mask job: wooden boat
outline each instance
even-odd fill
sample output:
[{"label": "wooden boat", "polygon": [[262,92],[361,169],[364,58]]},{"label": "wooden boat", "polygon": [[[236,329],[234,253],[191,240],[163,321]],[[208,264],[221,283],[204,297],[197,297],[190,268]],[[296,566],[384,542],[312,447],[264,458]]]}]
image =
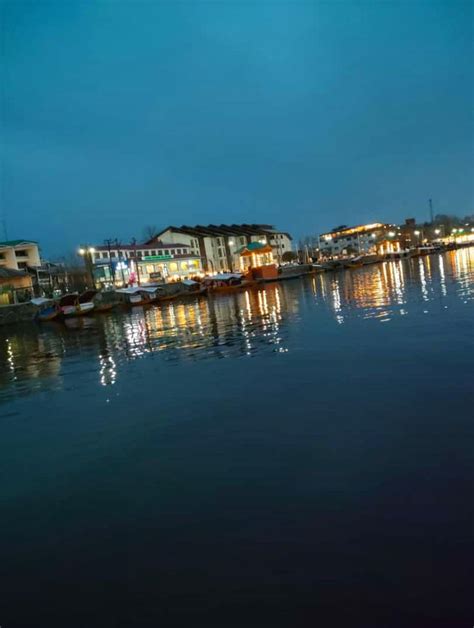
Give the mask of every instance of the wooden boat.
[{"label": "wooden boat", "polygon": [[51,299],[41,298],[35,298],[30,301],[39,308],[35,315],[35,319],[42,322],[50,321],[59,319],[62,315],[61,310],[58,305],[55,301]]},{"label": "wooden boat", "polygon": [[70,317],[81,316],[89,314],[94,310],[94,302],[87,302],[79,303],[79,295],[75,293],[65,295],[60,299],[59,303],[59,307],[62,313],[66,317]]},{"label": "wooden boat", "polygon": [[225,294],[239,291],[258,284],[257,280],[246,280],[242,274],[238,273],[221,273],[207,278],[203,280],[203,287],[207,288],[208,294]]},{"label": "wooden boat", "polygon": [[94,313],[102,313],[107,312],[111,310],[116,306],[116,302],[110,301],[105,301],[101,293],[97,290],[88,290],[80,294],[78,298],[79,303],[88,303],[92,302],[94,305]]}]

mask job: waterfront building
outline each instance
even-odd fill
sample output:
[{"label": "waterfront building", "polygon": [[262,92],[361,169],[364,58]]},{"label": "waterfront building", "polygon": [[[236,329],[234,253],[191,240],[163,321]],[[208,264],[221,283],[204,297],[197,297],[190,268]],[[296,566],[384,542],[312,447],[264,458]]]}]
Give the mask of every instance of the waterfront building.
[{"label": "waterfront building", "polygon": [[0,268],[6,268],[16,270],[26,270],[30,267],[36,267],[41,265],[38,243],[34,241],[18,239],[20,240],[0,241]]},{"label": "waterfront building", "polygon": [[180,242],[171,245],[158,240],[153,244],[125,244],[117,243],[105,246],[99,246],[93,247],[92,260],[94,281],[97,286],[133,284],[141,284],[174,281],[187,278],[201,274],[203,270],[200,256],[194,253],[188,244]]},{"label": "waterfront building", "polygon": [[32,295],[32,289],[33,285],[32,278],[28,271],[32,271],[41,265],[38,243],[34,241],[18,239],[19,240],[0,241],[0,305],[3,305],[28,300]]},{"label": "waterfront building", "polygon": [[187,244],[193,254],[202,258],[204,272],[216,272],[240,270],[240,256],[238,252],[241,247],[256,242],[269,245],[272,249],[274,260],[280,265],[284,253],[292,250],[292,236],[286,232],[279,231],[271,225],[261,224],[204,225],[203,226],[199,225],[193,227],[184,225],[180,227],[170,226],[162,230],[149,240],[147,244],[154,244],[158,241],[174,244],[179,242]]},{"label": "waterfront building", "polygon": [[377,244],[383,241],[398,238],[398,231],[396,225],[384,223],[369,223],[371,224],[360,225],[352,227],[342,226],[326,233],[320,234],[319,238],[320,252],[325,256],[334,256],[356,254],[367,254],[376,252]]}]

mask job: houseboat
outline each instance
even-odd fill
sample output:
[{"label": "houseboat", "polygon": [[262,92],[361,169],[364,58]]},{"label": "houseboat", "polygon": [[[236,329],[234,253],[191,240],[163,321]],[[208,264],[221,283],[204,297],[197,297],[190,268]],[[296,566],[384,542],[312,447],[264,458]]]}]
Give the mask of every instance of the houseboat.
[{"label": "houseboat", "polygon": [[120,300],[124,305],[129,307],[150,305],[156,301],[158,296],[158,286],[150,287],[137,286],[135,287],[124,288],[115,290],[115,294],[119,295]]},{"label": "houseboat", "polygon": [[247,280],[243,274],[239,273],[221,273],[208,277],[203,280],[202,284],[210,294],[229,293],[235,292],[258,284],[256,280]]}]

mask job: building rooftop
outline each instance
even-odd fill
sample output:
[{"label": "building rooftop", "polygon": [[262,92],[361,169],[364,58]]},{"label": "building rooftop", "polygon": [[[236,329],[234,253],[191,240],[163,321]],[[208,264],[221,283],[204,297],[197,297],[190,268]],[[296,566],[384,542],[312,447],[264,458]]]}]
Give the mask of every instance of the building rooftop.
[{"label": "building rooftop", "polygon": [[35,241],[31,240],[25,240],[20,239],[16,240],[0,241],[0,247],[14,247],[19,245],[28,244],[39,244]]},{"label": "building rooftop", "polygon": [[[179,243],[166,244],[159,241],[155,241],[154,243],[145,243],[141,244],[137,243],[136,245],[130,244],[124,244],[120,243],[109,246],[111,251],[122,250],[128,250],[132,251],[137,250],[156,250],[157,248],[162,249],[191,248],[189,244]],[[102,245],[94,247],[96,251],[108,251],[109,247],[105,245]]]},{"label": "building rooftop", "polygon": [[382,228],[391,226],[384,223],[369,223],[371,224],[359,225],[351,227],[344,226],[338,227],[333,230],[332,231],[320,234],[320,237],[331,236],[336,236],[340,237],[344,235],[349,235]]},{"label": "building rooftop", "polygon": [[[155,238],[167,231],[171,230],[175,232],[198,237],[215,236],[213,237],[226,236],[233,236],[248,235],[246,236],[283,233],[290,239],[292,239],[289,233],[276,230],[274,226],[266,224],[237,224],[227,225],[223,224],[217,225],[211,224],[209,225],[197,225],[195,226],[183,225],[179,227],[171,225],[157,233]],[[153,242],[154,238],[147,241],[148,243]]]},{"label": "building rooftop", "polygon": [[23,277],[27,275],[27,273],[23,271],[19,270],[2,267],[0,267],[0,279],[8,279],[18,277]]}]

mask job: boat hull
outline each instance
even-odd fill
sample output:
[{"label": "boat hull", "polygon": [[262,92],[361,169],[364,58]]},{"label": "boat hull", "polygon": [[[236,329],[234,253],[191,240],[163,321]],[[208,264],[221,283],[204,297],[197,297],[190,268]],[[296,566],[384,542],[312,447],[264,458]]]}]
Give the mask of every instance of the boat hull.
[{"label": "boat hull", "polygon": [[73,317],[83,316],[91,313],[94,309],[94,303],[81,303],[76,305],[72,305],[62,306],[61,310],[64,316],[68,318]]},{"label": "boat hull", "polygon": [[56,307],[50,307],[43,310],[37,313],[36,318],[38,321],[45,322],[55,320],[57,320],[62,314],[61,310]]}]

